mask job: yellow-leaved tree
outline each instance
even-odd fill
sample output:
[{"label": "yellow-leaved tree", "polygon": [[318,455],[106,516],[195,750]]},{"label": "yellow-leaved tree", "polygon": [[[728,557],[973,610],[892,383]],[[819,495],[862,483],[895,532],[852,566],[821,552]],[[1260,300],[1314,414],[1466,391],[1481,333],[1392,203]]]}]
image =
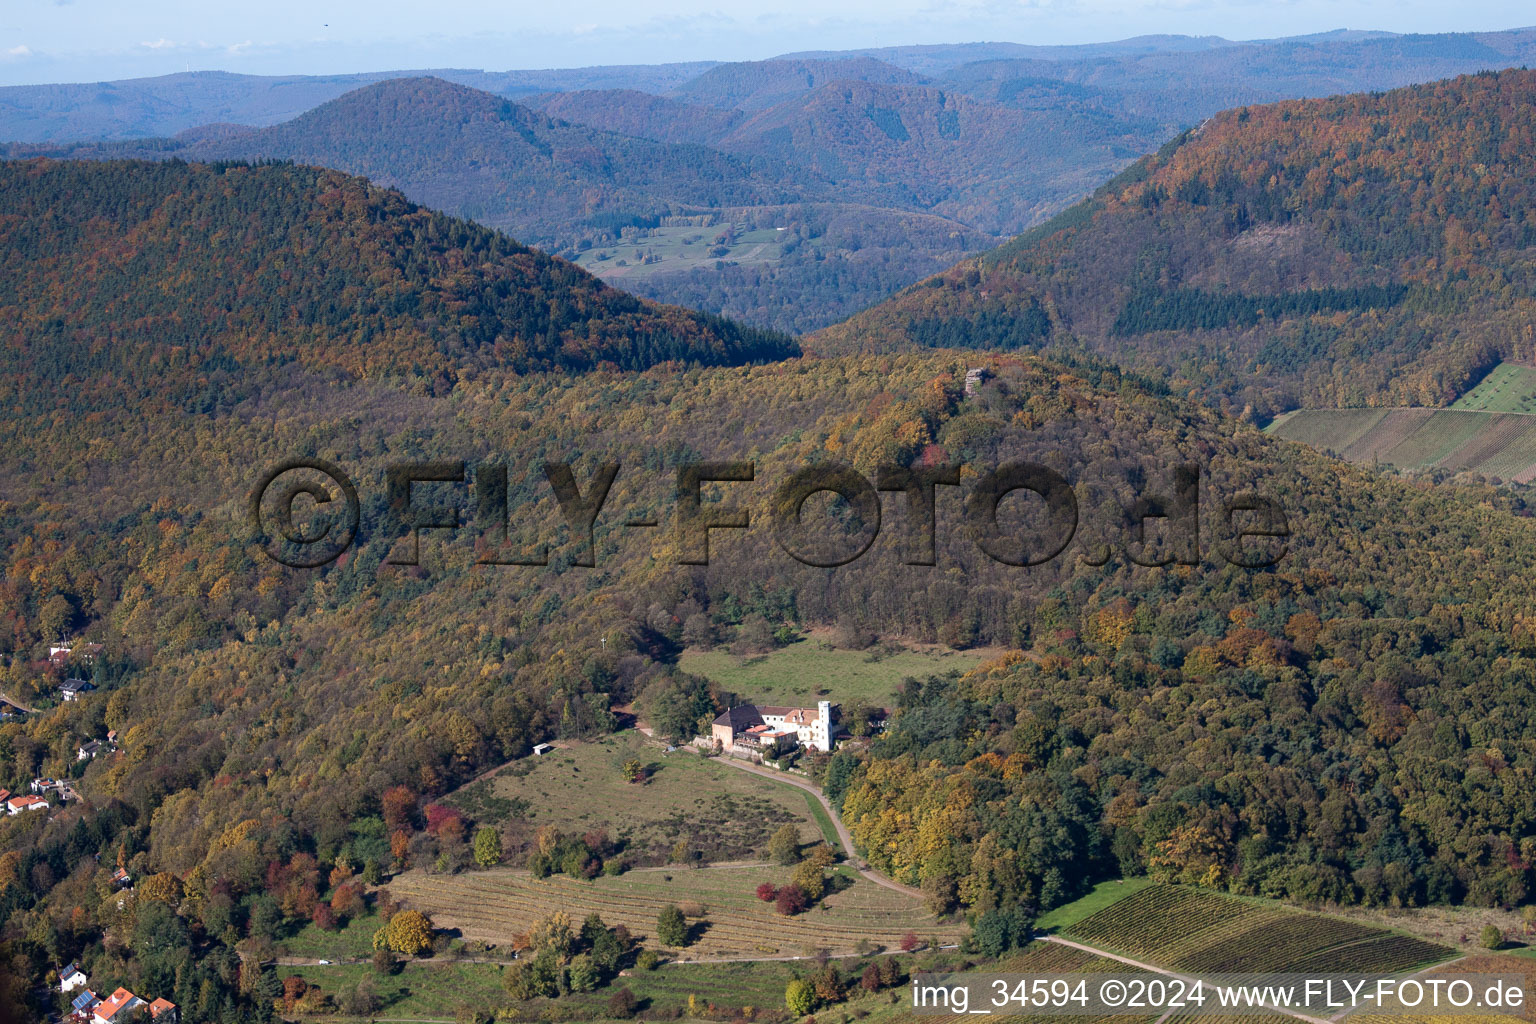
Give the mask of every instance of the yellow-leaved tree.
[{"label": "yellow-leaved tree", "polygon": [[414,910],[406,910],[393,915],[385,925],[375,933],[372,943],[374,949],[389,949],[398,953],[414,956],[431,949],[433,938],[433,925],[426,915]]}]

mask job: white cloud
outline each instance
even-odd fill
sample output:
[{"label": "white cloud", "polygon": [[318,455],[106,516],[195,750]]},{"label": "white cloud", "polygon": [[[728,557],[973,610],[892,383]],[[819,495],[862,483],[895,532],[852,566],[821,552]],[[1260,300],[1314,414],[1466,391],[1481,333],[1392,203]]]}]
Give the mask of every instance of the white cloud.
[{"label": "white cloud", "polygon": [[174,48],[177,44],[166,38],[162,37],[154,41],[143,41],[140,45],[145,48],[157,50]]},{"label": "white cloud", "polygon": [[21,59],[31,56],[33,52],[27,45],[17,45],[4,51],[4,56],[13,59]]},{"label": "white cloud", "polygon": [[229,45],[225,50],[232,55],[238,54],[251,48],[254,44],[252,40],[247,39],[241,42]]}]

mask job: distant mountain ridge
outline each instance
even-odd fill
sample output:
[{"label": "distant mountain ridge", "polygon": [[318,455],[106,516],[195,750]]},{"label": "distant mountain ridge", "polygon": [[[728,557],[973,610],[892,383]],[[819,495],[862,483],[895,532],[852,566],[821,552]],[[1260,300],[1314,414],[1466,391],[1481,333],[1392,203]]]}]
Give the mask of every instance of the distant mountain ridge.
[{"label": "distant mountain ridge", "polygon": [[[456,70],[422,78],[385,75],[261,81],[226,75],[208,78],[212,116],[192,126],[181,116],[202,77],[0,93],[0,128],[58,139],[88,124],[109,135],[146,110],[170,138],[10,145],[8,156],[282,159],[332,166],[399,187],[413,200],[505,230],[640,295],[707,309],[785,331],[813,331],[875,304],[901,288],[1051,217],[1143,155],[1224,109],[1291,98],[1378,90],[1536,59],[1536,29],[1416,36],[1344,31],[1290,39],[1238,42],[1215,38],[1150,37],[1077,47],[1036,47],[998,43],[898,48],[758,61],[496,73]],[[321,96],[326,102],[270,124]]]},{"label": "distant mountain ridge", "polygon": [[172,135],[211,122],[230,122],[259,127],[283,122],[358,88],[387,79],[431,76],[507,96],[526,96],[550,90],[630,88],[664,91],[714,66],[713,61],[676,64],[496,73],[469,69],[420,69],[323,76],[257,76],[218,71],[201,71],[111,82],[0,87],[0,141],[53,142],[147,138]]},{"label": "distant mountain ridge", "polygon": [[[970,64],[1008,60],[1043,61],[1057,69],[1050,76],[1073,80],[1150,58],[1177,56],[1174,72],[1204,75],[1202,68],[1221,67],[1242,82],[1244,62],[1262,58],[1263,51],[1330,50],[1336,65],[1351,69],[1352,83],[1332,91],[1353,91],[1409,84],[1408,80],[1377,80],[1371,70],[1409,50],[1426,65],[1415,70],[1415,82],[1536,60],[1536,26],[1503,31],[1417,35],[1348,30],[1238,42],[1217,37],[1149,36],[1079,45],[1032,45],[1004,42],[917,45],[787,54],[765,61],[724,64],[718,61],[540,70],[417,69],[320,76],[256,76],[207,71],[110,82],[0,87],[0,142],[56,142],[166,136],[209,122],[229,121],[260,126],[277,123],[373,81],[429,75],[512,98],[553,91],[634,90],[660,95],[672,93],[696,103],[721,102],[746,79],[764,76],[763,65],[775,65],[780,72],[802,65],[814,76],[900,83],[903,76],[944,79]],[[841,71],[817,74],[823,65],[844,64]],[[1256,102],[1269,97],[1250,95],[1232,102]]]},{"label": "distant mountain ridge", "polygon": [[1392,91],[1231,109],[1132,166],[1089,199],[997,249],[965,262],[810,340],[820,352],[954,345],[990,348],[1078,344],[1127,365],[1160,368],[1177,382],[1263,416],[1299,406],[1447,405],[1501,360],[1528,360],[1536,349],[1530,326],[1536,318],[1536,71],[1493,72]]},{"label": "distant mountain ridge", "polygon": [[852,81],[892,85],[921,85],[925,80],[913,73],[869,57],[827,57],[816,60],[793,60],[779,59],[718,65],[672,90],[669,95],[686,102],[727,110],[757,111],[812,92],[829,82]]},{"label": "distant mountain ridge", "polygon": [[[219,124],[162,140],[8,147],[6,156],[89,159],[286,160],[341,169],[403,190],[415,201],[476,220],[609,273],[642,294],[749,315],[755,323],[793,330],[821,326],[1034,221],[1111,172],[1136,151],[1137,135],[1087,124],[1070,145],[1051,145],[1062,119],[995,107],[926,86],[835,80],[808,85],[791,73],[802,93],[758,112],[725,111],[637,93],[585,92],[544,96],[549,112],[437,78],[389,79],[363,87],[280,125],[251,129]],[[665,220],[698,221],[692,273],[628,277],[646,266],[651,234]],[[709,241],[753,226],[774,236],[708,260]],[[659,111],[686,128],[663,140],[609,131],[608,126],[646,131]],[[741,284],[737,296],[715,301],[707,286],[722,276]],[[756,258],[754,270],[736,270],[739,252]],[[586,116],[585,109],[620,111],[615,117]],[[785,88],[783,76],[773,72],[774,89]],[[591,257],[620,253],[603,264]]]}]

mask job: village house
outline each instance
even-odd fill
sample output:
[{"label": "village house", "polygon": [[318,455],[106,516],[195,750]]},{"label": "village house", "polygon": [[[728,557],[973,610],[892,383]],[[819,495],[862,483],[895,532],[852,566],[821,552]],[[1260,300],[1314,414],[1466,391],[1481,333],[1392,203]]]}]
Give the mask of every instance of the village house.
[{"label": "village house", "polygon": [[128,887],[132,884],[130,875],[122,868],[118,868],[111,877],[112,882],[121,888]]},{"label": "village house", "polygon": [[96,1006],[100,1003],[100,999],[91,991],[87,989],[74,997],[71,1004],[70,1016],[79,1021],[89,1021]]},{"label": "village house", "polygon": [[98,1004],[94,1009],[91,1020],[93,1024],[121,1024],[131,1018],[134,1010],[145,1005],[145,1001],[127,989],[119,987],[115,990],[110,998]]},{"label": "village house", "polygon": [[47,810],[49,806],[47,800],[39,796],[26,795],[8,799],[5,806],[8,816],[15,816],[26,811]]},{"label": "village house", "polygon": [[56,667],[61,667],[72,660],[86,664],[94,663],[97,656],[103,652],[102,644],[93,643],[79,644],[71,640],[70,642],[49,646],[47,661]]},{"label": "village house", "polygon": [[88,978],[75,962],[59,969],[60,991],[66,993],[76,988],[84,986],[88,983]]},{"label": "village house", "polygon": [[177,1024],[179,1013],[177,1006],[162,997],[156,999],[148,1005],[151,1020],[160,1021],[164,1024]]},{"label": "village house", "polygon": [[58,690],[61,701],[70,702],[78,699],[81,694],[95,690],[94,684],[82,679],[70,678],[61,683]]},{"label": "village house", "polygon": [[58,790],[62,784],[53,778],[43,777],[32,779],[30,786],[33,793],[41,795],[49,792]]},{"label": "village house", "polygon": [[830,701],[820,701],[815,709],[769,706],[743,705],[731,708],[717,717],[712,725],[711,738],[723,747],[751,750],[770,746],[799,745],[822,751],[830,751],[835,733],[835,707]]}]

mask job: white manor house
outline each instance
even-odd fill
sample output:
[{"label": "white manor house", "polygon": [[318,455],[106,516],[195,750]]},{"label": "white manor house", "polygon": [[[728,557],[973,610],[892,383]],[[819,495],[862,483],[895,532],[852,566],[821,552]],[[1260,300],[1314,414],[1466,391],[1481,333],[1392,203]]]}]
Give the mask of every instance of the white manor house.
[{"label": "white manor house", "polygon": [[714,720],[710,737],[726,749],[734,747],[751,750],[790,740],[795,744],[822,751],[830,751],[836,732],[836,707],[829,701],[820,701],[815,708],[800,708],[748,705],[734,707],[722,713]]}]

